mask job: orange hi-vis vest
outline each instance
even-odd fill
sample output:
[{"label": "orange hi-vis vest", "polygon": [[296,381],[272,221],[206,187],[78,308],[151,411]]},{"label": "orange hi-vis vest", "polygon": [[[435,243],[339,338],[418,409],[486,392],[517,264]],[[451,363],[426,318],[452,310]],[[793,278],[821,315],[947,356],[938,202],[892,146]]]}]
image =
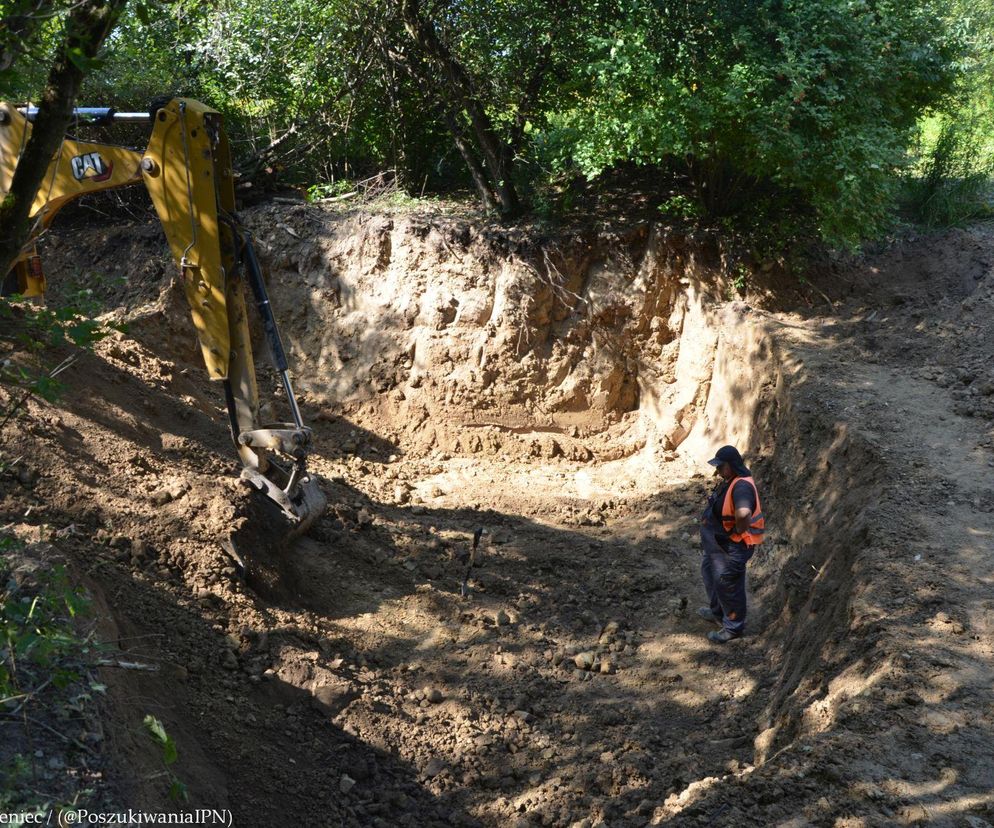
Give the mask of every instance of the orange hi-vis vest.
[{"label": "orange hi-vis vest", "polygon": [[[748,545],[757,545],[762,542],[765,530],[765,519],[762,513],[758,490],[752,477],[737,477],[732,480],[725,495],[722,510],[722,523],[731,540],[735,542],[744,542]],[[754,489],[756,504],[752,514],[749,527],[745,533],[735,533],[735,512],[733,502],[733,489],[738,481],[745,481]]]}]

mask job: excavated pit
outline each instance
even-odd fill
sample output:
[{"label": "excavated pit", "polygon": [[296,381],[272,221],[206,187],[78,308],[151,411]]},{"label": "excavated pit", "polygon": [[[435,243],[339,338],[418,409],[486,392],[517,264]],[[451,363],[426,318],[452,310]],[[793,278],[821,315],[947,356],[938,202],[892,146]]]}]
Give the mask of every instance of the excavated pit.
[{"label": "excavated pit", "polygon": [[[314,463],[330,501],[329,515],[291,550],[281,549],[237,485],[217,389],[204,382],[185,309],[158,233],[140,224],[93,231],[86,247],[57,234],[45,241],[50,281],[75,267],[109,309],[128,321],[128,334],[104,341],[75,378],[58,410],[41,408],[18,439],[48,471],[31,491],[8,490],[5,522],[33,502],[47,524],[79,528],[53,543],[85,577],[105,615],[105,634],[132,657],[159,660],[157,674],[108,674],[107,732],[117,794],[128,805],[175,808],[154,778],[157,758],[139,729],[145,711],[159,715],[177,742],[192,807],[231,807],[237,824],[466,825],[887,824],[901,804],[855,790],[842,769],[859,751],[861,717],[874,716],[869,698],[890,699],[886,676],[902,670],[904,649],[882,652],[874,550],[885,558],[900,515],[886,508],[891,458],[840,402],[848,391],[832,370],[848,341],[809,313],[773,312],[786,294],[767,293],[764,310],[730,300],[721,260],[710,243],[654,226],[540,238],[433,216],[344,214],[303,206],[256,208],[246,216],[271,271],[270,287],[305,414],[317,433]],[[693,610],[701,600],[695,520],[710,485],[703,462],[726,441],[743,449],[762,488],[770,536],[750,566],[751,612],[749,636],[722,650],[709,645]],[[475,526],[486,527],[484,554],[461,601],[459,556]],[[250,569],[242,581],[217,542],[233,530]]]}]

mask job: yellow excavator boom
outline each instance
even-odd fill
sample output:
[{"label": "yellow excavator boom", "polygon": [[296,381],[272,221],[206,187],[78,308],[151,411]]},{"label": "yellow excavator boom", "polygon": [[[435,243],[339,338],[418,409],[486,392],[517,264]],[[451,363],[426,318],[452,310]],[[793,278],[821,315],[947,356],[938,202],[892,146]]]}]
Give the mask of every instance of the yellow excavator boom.
[{"label": "yellow excavator boom", "polygon": [[[315,477],[305,467],[312,432],[304,424],[291,384],[287,359],[267,294],[264,276],[250,235],[236,216],[232,164],[220,113],[192,99],[174,98],[146,113],[118,113],[110,109],[78,109],[78,116],[95,122],[150,121],[151,137],[144,153],[111,144],[84,142],[66,137],[51,162],[30,212],[34,227],[29,241],[4,283],[4,291],[29,297],[45,295],[45,277],[34,242],[62,206],[84,194],[142,183],[148,190],[180,272],[208,375],[224,385],[231,433],[243,465],[242,479],[276,503],[300,532],[321,516],[327,503]],[[259,400],[244,287],[248,282],[290,410],[292,423],[262,424],[259,420]],[[6,195],[30,132],[35,110],[0,102],[0,198]]]}]

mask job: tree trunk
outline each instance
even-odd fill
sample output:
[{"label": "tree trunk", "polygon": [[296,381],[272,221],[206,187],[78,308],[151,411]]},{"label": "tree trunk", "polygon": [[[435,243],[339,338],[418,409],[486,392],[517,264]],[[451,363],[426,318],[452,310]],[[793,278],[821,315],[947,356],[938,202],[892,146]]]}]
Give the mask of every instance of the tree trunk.
[{"label": "tree trunk", "polygon": [[445,115],[446,122],[452,135],[455,146],[464,160],[469,170],[478,194],[486,209],[490,211],[499,211],[495,196],[482,164],[471,147],[465,139],[456,117],[453,113],[447,111]]},{"label": "tree trunk", "polygon": [[[481,103],[468,74],[449,49],[439,38],[432,21],[426,19],[421,12],[420,0],[403,0],[402,13],[405,27],[417,46],[440,68],[444,84],[438,84],[437,79],[422,78],[423,82],[435,82],[440,88],[439,93],[447,110],[452,112],[465,111],[485,165],[484,173],[490,190],[496,199],[499,212],[506,218],[520,213],[520,201],[511,179],[513,156],[512,148],[499,137]],[[466,141],[453,131],[453,139],[464,158],[467,158],[459,144]],[[480,169],[474,170],[471,165],[470,171],[475,181]],[[458,122],[449,121],[450,130],[454,122],[457,128]]]},{"label": "tree trunk", "polygon": [[31,133],[13,176],[10,191],[0,203],[0,275],[6,274],[13,265],[30,234],[29,216],[32,204],[50,163],[61,143],[72,118],[72,112],[88,61],[95,57],[115,24],[127,0],[83,0],[72,8],[67,19],[64,38],[52,64]]}]

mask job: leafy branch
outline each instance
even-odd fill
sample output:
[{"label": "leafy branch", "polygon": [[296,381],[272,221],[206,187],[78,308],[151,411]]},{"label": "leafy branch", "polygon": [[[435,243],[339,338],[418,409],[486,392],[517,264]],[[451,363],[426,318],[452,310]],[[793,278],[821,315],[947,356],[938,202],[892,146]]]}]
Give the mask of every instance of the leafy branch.
[{"label": "leafy branch", "polygon": [[170,768],[178,759],[178,751],[174,741],[167,732],[162,722],[152,714],[146,714],[143,723],[150,736],[162,749],[161,759],[164,769],[159,775],[166,775],[170,783],[169,794],[174,801],[188,801],[188,792],[186,786],[175,774]]}]

